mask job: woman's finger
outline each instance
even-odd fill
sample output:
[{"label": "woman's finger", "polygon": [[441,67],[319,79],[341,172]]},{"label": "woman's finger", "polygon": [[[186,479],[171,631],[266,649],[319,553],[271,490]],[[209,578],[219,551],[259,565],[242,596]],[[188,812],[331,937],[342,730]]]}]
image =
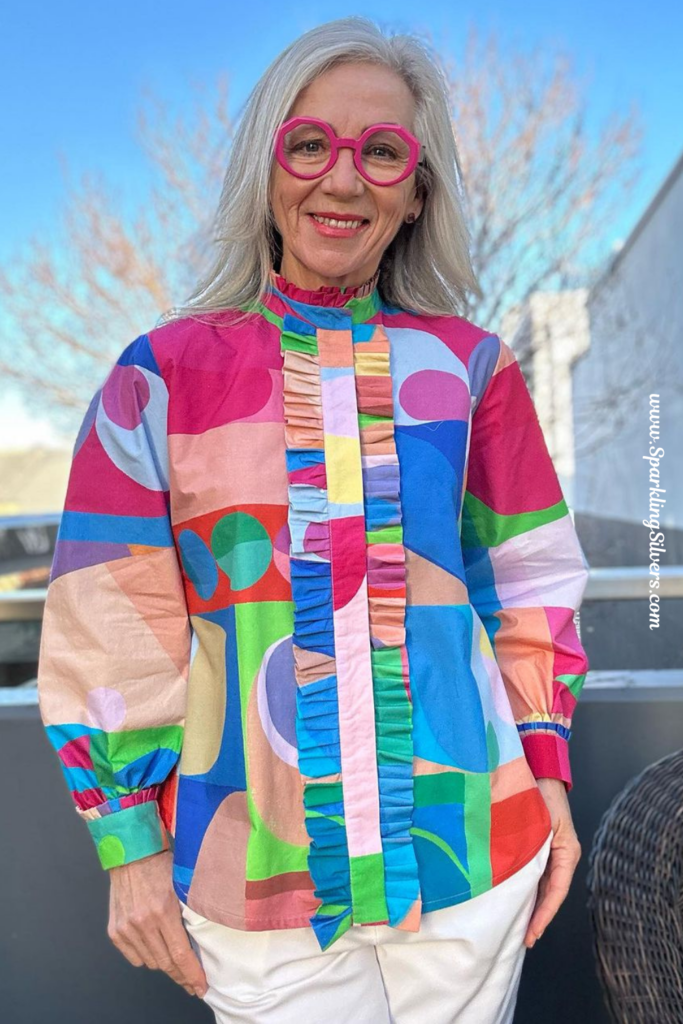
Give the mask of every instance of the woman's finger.
[{"label": "woman's finger", "polygon": [[137,949],[142,951],[145,966],[162,971],[193,995],[203,996],[207,989],[205,974],[190,944],[183,925],[179,907],[177,901],[173,901],[161,908],[147,906],[144,918],[132,919],[131,923],[137,932]]},{"label": "woman's finger", "polygon": [[[192,971],[192,965],[186,957],[184,950],[177,947],[172,940],[168,944],[163,929],[159,929],[155,937],[157,954],[156,959],[158,969],[169,975],[176,983],[185,987],[193,994],[197,994],[197,990],[200,979],[195,976]],[[188,951],[196,961],[194,954],[188,945]]]},{"label": "woman's finger", "polygon": [[174,972],[182,979],[182,983],[190,986],[198,996],[203,997],[208,989],[205,973],[190,943],[182,922],[179,907],[176,915],[170,915],[165,918],[162,925],[161,934],[165,947],[168,962],[172,963]]},{"label": "woman's finger", "polygon": [[[179,902],[172,889],[172,855],[161,853],[112,870],[108,934],[113,943],[131,964],[165,972],[191,995],[201,994],[206,988],[203,970],[194,956],[195,965],[186,957],[185,946],[189,947],[180,912]],[[166,939],[167,932],[174,939],[172,951]]]},{"label": "woman's finger", "polygon": [[524,943],[530,949],[539,937],[540,938],[566,898],[573,878],[578,858],[571,848],[559,847],[551,850],[548,864],[539,884],[538,899],[527,928]]},{"label": "woman's finger", "polygon": [[115,922],[110,922],[107,931],[108,936],[113,944],[134,967],[150,966],[147,962],[147,952],[144,943],[140,942],[138,935],[132,929],[120,926]]},{"label": "woman's finger", "polygon": [[114,945],[133,966],[164,971],[191,996],[203,994],[197,991],[196,987],[184,981],[182,975],[169,958],[167,949],[159,932],[157,940],[151,939],[150,935],[130,928],[119,931],[115,928],[110,928],[108,932],[109,937]]},{"label": "woman's finger", "polygon": [[194,952],[188,943],[187,949],[174,948],[172,955],[177,969],[185,984],[189,986],[194,993],[201,998],[206,994],[208,988],[204,972]]}]

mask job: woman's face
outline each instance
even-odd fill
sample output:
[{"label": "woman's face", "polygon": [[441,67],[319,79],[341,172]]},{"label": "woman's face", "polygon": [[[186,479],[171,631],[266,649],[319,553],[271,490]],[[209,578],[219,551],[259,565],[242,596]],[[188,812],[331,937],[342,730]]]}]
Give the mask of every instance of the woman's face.
[{"label": "woman's face", "polygon": [[[283,242],[282,275],[302,288],[315,288],[325,285],[345,287],[362,283],[374,274],[385,251],[409,214],[420,215],[423,204],[415,192],[415,172],[397,185],[379,186],[367,182],[355,167],[352,149],[342,148],[335,164],[327,174],[312,180],[304,180],[290,174],[274,159],[271,180],[271,200],[274,217]],[[337,66],[321,75],[300,93],[288,116],[311,116],[327,121],[338,136],[358,138],[368,126],[382,121],[400,124],[413,133],[414,99],[408,87],[400,77],[387,68],[364,64]],[[318,228],[311,214],[344,214],[368,221],[349,237],[328,237]]]}]

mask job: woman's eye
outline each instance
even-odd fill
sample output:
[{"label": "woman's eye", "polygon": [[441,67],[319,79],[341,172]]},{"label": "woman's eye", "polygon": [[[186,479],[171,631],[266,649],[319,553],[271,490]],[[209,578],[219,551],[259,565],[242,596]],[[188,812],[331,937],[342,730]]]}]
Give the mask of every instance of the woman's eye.
[{"label": "woman's eye", "polygon": [[314,153],[318,151],[315,147],[321,147],[321,142],[317,140],[303,140],[288,148],[290,152],[295,152]]},{"label": "woman's eye", "polygon": [[371,156],[378,156],[383,159],[396,159],[396,154],[390,147],[384,146],[373,146],[371,149]]}]

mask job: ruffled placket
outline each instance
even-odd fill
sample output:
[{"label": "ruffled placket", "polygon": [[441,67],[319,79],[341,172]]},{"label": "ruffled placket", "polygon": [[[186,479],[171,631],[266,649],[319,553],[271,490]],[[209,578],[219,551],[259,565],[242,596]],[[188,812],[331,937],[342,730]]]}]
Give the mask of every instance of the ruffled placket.
[{"label": "ruffled placket", "polygon": [[310,920],[321,948],[326,949],[353,924],[384,924],[412,931],[420,929],[421,901],[417,864],[411,833],[413,805],[412,705],[405,628],[406,586],[398,459],[396,450],[390,366],[390,342],[382,324],[376,280],[349,292],[334,288],[305,291],[272,274],[273,293],[282,303],[281,343],[289,510],[291,584],[294,609],[293,647],[296,681],[296,731],[306,827],[310,840],[308,864],[320,905]]}]

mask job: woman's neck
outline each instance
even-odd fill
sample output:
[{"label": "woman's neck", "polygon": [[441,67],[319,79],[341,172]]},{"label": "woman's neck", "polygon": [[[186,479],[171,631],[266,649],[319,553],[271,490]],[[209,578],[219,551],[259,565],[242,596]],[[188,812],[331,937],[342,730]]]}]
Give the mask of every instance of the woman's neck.
[{"label": "woman's neck", "polygon": [[280,267],[276,272],[285,280],[296,287],[306,291],[316,291],[324,289],[334,289],[345,293],[363,289],[367,286],[374,287],[379,277],[379,267],[368,275],[366,267],[362,273],[352,274],[337,278],[326,278],[311,271],[302,265],[285,257],[281,261]]}]

